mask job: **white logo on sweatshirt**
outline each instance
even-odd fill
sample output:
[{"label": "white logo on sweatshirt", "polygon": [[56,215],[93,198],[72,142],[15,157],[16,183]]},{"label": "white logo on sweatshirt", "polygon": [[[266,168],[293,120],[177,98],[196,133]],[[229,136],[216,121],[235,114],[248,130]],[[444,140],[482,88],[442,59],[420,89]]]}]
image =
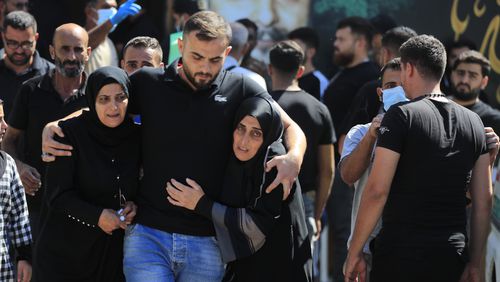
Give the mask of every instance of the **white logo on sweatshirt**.
[{"label": "white logo on sweatshirt", "polygon": [[215,101],[218,102],[224,103],[227,102],[227,97],[225,97],[221,95],[215,95],[214,98]]}]

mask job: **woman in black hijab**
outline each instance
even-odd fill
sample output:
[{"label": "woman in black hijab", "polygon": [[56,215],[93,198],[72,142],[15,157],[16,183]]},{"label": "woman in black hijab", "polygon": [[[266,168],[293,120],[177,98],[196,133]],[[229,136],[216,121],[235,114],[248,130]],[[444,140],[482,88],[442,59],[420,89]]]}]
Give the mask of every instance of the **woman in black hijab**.
[{"label": "woman in black hijab", "polygon": [[278,112],[268,100],[257,97],[247,99],[242,103],[235,116],[233,139],[233,152],[228,164],[223,189],[216,202],[206,196],[201,187],[194,181],[187,178],[185,185],[173,179],[167,184],[168,200],[173,204],[190,209],[212,220],[216,231],[216,235],[223,259],[227,265],[224,281],[311,281],[312,269],[310,244],[307,237],[307,230],[300,188],[296,185],[287,199],[283,201],[283,190],[280,186],[268,194],[264,191],[277,175],[275,169],[265,173],[265,163],[276,156],[286,154],[285,149],[281,141],[283,126]]},{"label": "woman in black hijab", "polygon": [[140,158],[140,145],[138,128],[127,114],[129,79],[124,71],[115,67],[104,67],[93,72],[88,79],[86,93],[89,108],[81,116],[58,123],[66,136],[58,141],[73,145],[72,157],[59,157],[47,166],[46,187],[41,214],[41,231],[35,246],[33,272],[35,281],[124,281],[122,266],[124,229],[130,224],[135,214],[135,205],[131,202],[134,198],[138,187]]}]

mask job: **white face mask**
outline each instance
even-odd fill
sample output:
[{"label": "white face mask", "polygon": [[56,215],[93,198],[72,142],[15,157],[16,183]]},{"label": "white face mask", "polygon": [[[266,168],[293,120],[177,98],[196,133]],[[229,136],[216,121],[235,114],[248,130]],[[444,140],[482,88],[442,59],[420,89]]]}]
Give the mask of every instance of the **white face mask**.
[{"label": "white face mask", "polygon": [[400,86],[398,86],[393,88],[382,90],[382,97],[383,101],[384,109],[387,112],[391,106],[400,102],[409,101],[405,95],[404,89]]},{"label": "white face mask", "polygon": [[117,9],[115,8],[109,8],[107,9],[101,9],[97,10],[98,14],[98,18],[97,25],[100,25],[113,16],[117,13]]}]

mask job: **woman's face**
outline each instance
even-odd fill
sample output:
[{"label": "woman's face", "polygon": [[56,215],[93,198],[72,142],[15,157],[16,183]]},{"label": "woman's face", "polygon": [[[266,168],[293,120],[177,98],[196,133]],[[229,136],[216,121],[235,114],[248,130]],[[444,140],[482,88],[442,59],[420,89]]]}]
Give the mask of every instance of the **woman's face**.
[{"label": "woman's face", "polygon": [[258,121],[255,117],[249,116],[245,116],[239,123],[234,131],[233,136],[233,150],[235,155],[238,160],[243,161],[247,161],[254,157],[261,146],[263,142],[263,132]]},{"label": "woman's face", "polygon": [[128,98],[124,92],[122,86],[117,83],[113,83],[105,85],[101,88],[96,98],[96,110],[99,120],[106,126],[112,128],[119,126],[123,121],[125,117],[128,103]]}]

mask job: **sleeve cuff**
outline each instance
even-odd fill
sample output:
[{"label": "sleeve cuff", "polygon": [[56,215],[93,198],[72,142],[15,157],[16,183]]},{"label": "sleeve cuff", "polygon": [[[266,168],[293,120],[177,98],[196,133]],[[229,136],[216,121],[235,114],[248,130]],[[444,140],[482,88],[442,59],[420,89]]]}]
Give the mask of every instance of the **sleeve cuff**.
[{"label": "sleeve cuff", "polygon": [[212,219],[212,208],[214,203],[208,196],[204,195],[203,195],[198,202],[196,206],[194,211],[197,213],[210,219]]}]

